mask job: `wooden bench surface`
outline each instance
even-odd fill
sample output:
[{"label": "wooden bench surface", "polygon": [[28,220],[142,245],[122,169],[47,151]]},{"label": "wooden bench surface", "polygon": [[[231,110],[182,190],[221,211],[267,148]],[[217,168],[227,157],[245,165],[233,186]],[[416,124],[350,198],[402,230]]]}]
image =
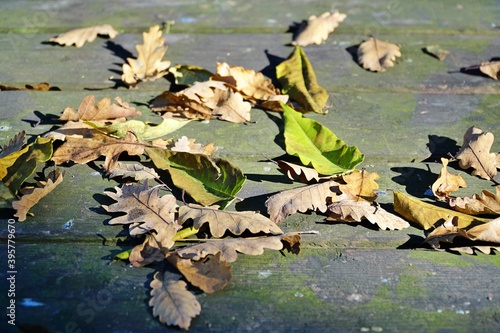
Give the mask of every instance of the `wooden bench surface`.
[{"label": "wooden bench surface", "polygon": [[[174,64],[194,64],[215,72],[216,62],[225,62],[273,75],[274,66],[291,53],[289,25],[336,8],[348,16],[323,44],[304,47],[321,84],[330,94],[331,106],[327,115],[308,114],[367,155],[361,167],[380,174],[379,203],[392,204],[392,190],[403,191],[424,200],[432,201],[425,193],[438,176],[441,166],[434,156],[457,150],[466,129],[473,125],[497,135],[492,151],[500,151],[499,83],[485,76],[465,74],[459,70],[500,56],[500,8],[497,1],[458,2],[449,0],[415,3],[397,0],[347,1],[335,7],[327,1],[129,1],[18,1],[0,2],[0,84],[15,86],[47,82],[63,91],[0,91],[0,145],[4,145],[21,129],[33,136],[47,132],[52,125],[31,126],[45,116],[59,115],[66,106],[76,108],[84,97],[92,93],[98,98],[119,96],[143,112],[142,120],[158,122],[160,118],[147,108],[150,99],[171,87],[166,78],[141,84],[133,91],[118,85],[124,59],[136,56],[135,45],[142,42],[141,33],[151,25],[175,20],[166,39],[169,48],[165,57]],[[202,306],[202,314],[192,321],[191,332],[492,332],[500,330],[499,255],[459,255],[419,248],[425,232],[413,226],[401,231],[382,231],[369,224],[328,224],[323,216],[312,213],[292,215],[281,225],[284,230],[317,230],[319,235],[304,235],[300,256],[267,250],[263,256],[241,256],[232,266],[233,279],[224,290],[211,295],[196,294]],[[65,181],[32,209],[34,216],[16,224],[16,321],[20,324],[40,325],[56,332],[158,332],[176,330],[159,323],[147,305],[152,277],[157,266],[137,269],[121,262],[110,264],[115,255],[128,247],[120,233],[123,227],[105,225],[109,218],[99,206],[107,200],[103,192],[119,184],[102,176],[100,162],[65,167]],[[191,123],[172,134],[175,139],[185,135],[202,143],[214,142],[219,148],[218,154],[240,167],[248,178],[236,202],[228,209],[265,211],[264,201],[273,193],[300,185],[291,181],[266,159],[284,155],[282,144],[283,122],[280,114],[253,109],[252,122],[244,125],[215,120]],[[349,51],[370,35],[401,45],[402,55],[396,66],[383,73],[371,73],[358,66]],[[67,30],[105,23],[112,24],[121,34],[112,40],[101,38],[78,49],[46,43],[50,38]],[[469,186],[456,194],[467,197],[484,189],[492,190],[492,184],[460,171]],[[1,257],[7,259],[7,225],[14,213],[13,209],[0,210]],[[424,53],[421,48],[437,43],[451,54],[442,62]],[[0,331],[16,332],[3,318],[0,323]],[[1,290],[2,305],[8,302],[6,287]],[[5,267],[0,273],[3,282],[8,276]]]}]

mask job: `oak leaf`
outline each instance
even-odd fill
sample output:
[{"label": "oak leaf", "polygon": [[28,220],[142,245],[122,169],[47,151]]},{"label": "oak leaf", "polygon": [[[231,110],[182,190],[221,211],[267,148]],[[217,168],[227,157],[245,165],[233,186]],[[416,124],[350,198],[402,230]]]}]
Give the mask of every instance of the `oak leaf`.
[{"label": "oak leaf", "polygon": [[199,143],[195,143],[196,139],[190,139],[185,136],[183,136],[175,142],[173,142],[166,147],[173,151],[180,152],[184,152],[193,154],[197,154],[212,155],[216,150],[217,152],[217,147],[212,143],[205,145]]},{"label": "oak leaf", "polygon": [[87,122],[86,123],[99,130],[112,136],[120,138],[124,138],[128,133],[132,131],[136,137],[142,141],[150,141],[164,136],[181,128],[187,124],[190,120],[183,120],[168,118],[164,118],[159,124],[155,124],[136,120],[128,120],[123,122],[119,122],[108,125],[102,126],[93,123]]},{"label": "oak leaf", "polygon": [[375,181],[381,177],[377,173],[373,172],[372,173],[368,172],[363,169],[362,171],[356,170],[348,174],[343,175],[342,178],[346,184],[340,184],[339,186],[340,190],[346,198],[356,201],[362,201],[373,202],[377,198],[377,194],[373,191],[378,190],[379,186]]},{"label": "oak leaf", "polygon": [[443,201],[449,198],[450,193],[457,191],[461,187],[465,187],[467,186],[465,181],[461,175],[453,175],[448,173],[447,167],[449,160],[441,157],[442,166],[443,165],[438,178],[432,185],[431,188],[433,193],[439,200]]},{"label": "oak leaf", "polygon": [[157,173],[153,168],[149,168],[141,164],[136,163],[132,164],[126,164],[119,162],[117,162],[116,166],[108,176],[111,178],[120,177],[125,178],[129,177],[133,178],[137,181],[148,179],[158,179],[161,177]]},{"label": "oak leaf", "polygon": [[[147,237],[143,243],[135,246],[131,251],[129,255],[128,259],[131,265],[135,267],[141,267],[145,266],[154,262],[160,262],[164,260],[168,249],[162,246],[162,240],[158,239],[158,235],[151,235]],[[168,237],[168,233],[162,232],[161,234]]]},{"label": "oak leaf", "polygon": [[364,156],[357,147],[348,145],[334,134],[331,130],[312,119],[305,117],[300,113],[288,106],[283,104],[282,106],[284,111],[283,115],[285,124],[284,132],[286,151],[288,154],[299,157],[302,163],[306,166],[310,165],[322,175],[333,175],[351,171],[357,165],[364,160]]},{"label": "oak leaf", "polygon": [[493,61],[489,62],[484,62],[479,66],[479,70],[484,74],[490,77],[495,80],[499,80],[500,68],[500,61]]},{"label": "oak leaf", "polygon": [[156,272],[150,285],[152,289],[151,292],[151,298],[149,301],[149,306],[153,307],[153,317],[159,317],[160,322],[170,325],[175,325],[187,331],[191,323],[191,319],[200,314],[201,310],[201,305],[193,294],[186,289],[187,284],[178,278],[170,277],[168,272],[162,273]]},{"label": "oak leaf", "polygon": [[80,104],[76,112],[71,107],[67,107],[63,112],[59,119],[65,121],[76,121],[80,120],[85,121],[89,121],[108,120],[125,117],[140,116],[142,113],[125,102],[122,101],[120,97],[115,97],[116,104],[111,103],[111,98],[103,98],[95,105],[95,95],[87,95]]},{"label": "oak leaf", "polygon": [[105,155],[104,169],[109,172],[113,170],[121,153],[126,151],[130,156],[143,154],[145,145],[137,140],[137,138],[132,132],[128,132],[125,138],[115,138],[94,129],[81,130],[82,137],[66,136],[66,141],[56,150],[52,156],[52,160],[57,164],[61,164],[68,161],[72,161],[78,164],[85,164],[98,158]]},{"label": "oak leaf", "polygon": [[221,260],[221,252],[219,252],[214,255],[209,255],[199,260],[184,259],[175,254],[169,253],[167,260],[176,267],[183,276],[193,285],[199,288],[204,292],[209,294],[223,289],[228,284],[232,277],[231,272],[231,268],[225,261]]},{"label": "oak leaf", "polygon": [[457,217],[457,227],[464,228],[472,224],[476,224],[488,222],[488,220],[461,213],[440,207],[418,200],[417,198],[406,195],[398,191],[394,191],[394,211],[410,222],[414,222],[425,230],[431,229],[438,223],[443,222],[454,216]]},{"label": "oak leaf", "polygon": [[311,16],[299,26],[293,41],[292,40],[292,45],[306,46],[312,44],[320,44],[327,39],[329,34],[333,32],[336,27],[347,17],[347,15],[336,11],[337,12],[325,12],[318,17],[314,15]]},{"label": "oak leaf", "polygon": [[239,66],[230,66],[226,62],[217,64],[216,74],[210,78],[211,80],[224,82],[236,91],[242,94],[246,100],[250,100],[254,103],[267,100],[280,94],[280,91],[273,84],[271,80],[267,78],[260,72],[256,72],[253,70],[249,70]]},{"label": "oak leaf", "polygon": [[45,82],[41,82],[33,86],[29,84],[27,84],[23,87],[18,87],[10,86],[0,85],[0,91],[11,91],[24,90],[45,91],[61,91],[60,87],[54,86],[50,86],[50,84]]},{"label": "oak leaf", "polygon": [[481,177],[482,179],[493,180],[497,173],[497,168],[500,168],[500,154],[490,153],[490,151],[494,141],[494,135],[490,132],[484,132],[478,128],[473,126],[468,128],[464,136],[464,141],[462,146],[455,158],[459,160],[459,166],[463,169],[473,168],[472,175]]},{"label": "oak leaf", "polygon": [[[252,107],[251,104],[243,100],[243,97],[240,93],[229,90],[224,91],[220,90],[216,92],[213,100],[212,115],[217,118],[223,120],[230,122],[237,123],[245,123],[251,121],[250,112]],[[205,104],[210,106],[210,101],[205,101]]]},{"label": "oak leaf", "polygon": [[371,71],[382,72],[388,68],[394,66],[396,58],[401,56],[400,47],[397,45],[379,40],[372,36],[367,40],[360,44],[358,50],[358,60],[362,67]]},{"label": "oak leaf", "polygon": [[323,213],[327,211],[327,198],[335,198],[336,194],[340,194],[339,185],[336,181],[327,181],[325,182],[319,183],[283,191],[276,194],[267,199],[265,203],[271,220],[278,224],[287,218],[288,216],[297,212],[305,212],[309,210],[317,210]]},{"label": "oak leaf", "polygon": [[128,63],[124,63],[122,67],[123,71],[122,80],[132,88],[140,82],[154,80],[162,77],[168,73],[167,70],[172,62],[162,60],[167,50],[167,46],[165,44],[165,39],[159,25],[155,25],[150,28],[148,32],[143,32],[143,44],[136,45],[136,49],[138,55],[137,59],[127,58]]},{"label": "oak leaf", "polygon": [[279,160],[276,162],[278,166],[290,179],[294,180],[298,180],[303,183],[307,184],[313,181],[317,182],[321,180],[332,178],[329,176],[320,176],[318,172],[313,168],[311,168],[285,161]]},{"label": "oak leaf", "polygon": [[240,235],[247,230],[252,233],[256,234],[261,232],[275,235],[283,233],[277,225],[269,219],[257,212],[249,211],[223,211],[218,209],[218,206],[205,207],[194,204],[179,207],[179,223],[184,224],[188,219],[193,219],[193,225],[196,229],[200,229],[205,223],[209,223],[210,232],[213,237],[220,238],[228,231],[235,235]]},{"label": "oak leaf", "polygon": [[343,195],[338,197],[337,201],[328,206],[328,216],[327,220],[351,222],[360,222],[364,219],[366,219],[372,223],[378,225],[380,229],[399,230],[409,227],[409,223],[397,216],[388,212],[378,205],[370,203],[369,201],[361,201],[349,199]]},{"label": "oak leaf", "polygon": [[180,85],[191,86],[196,82],[200,82],[207,81],[215,74],[201,67],[192,65],[177,65],[169,68],[168,71],[174,76],[176,85]]},{"label": "oak leaf", "polygon": [[59,35],[57,37],[49,39],[50,42],[54,42],[63,45],[69,46],[74,44],[78,48],[82,47],[86,42],[91,42],[95,40],[98,35],[108,35],[112,39],[118,35],[118,33],[112,26],[108,24],[103,24],[105,25],[94,26],[86,28],[74,29]]},{"label": "oak leaf", "polygon": [[314,70],[301,46],[295,46],[294,51],[290,54],[288,58],[276,66],[276,76],[282,86],[282,92],[289,95],[291,99],[300,104],[300,109],[306,112],[313,111],[324,115],[326,106],[329,96],[327,91],[319,85]]},{"label": "oak leaf", "polygon": [[27,188],[25,186],[22,190],[23,194],[19,200],[12,203],[12,207],[17,211],[14,216],[18,217],[18,221],[25,221],[30,209],[34,206],[44,197],[48,194],[57,186],[63,181],[63,173],[58,169],[53,170],[55,171],[50,172],[46,179],[46,180],[38,182],[36,186]]},{"label": "oak leaf", "polygon": [[496,187],[496,193],[488,192],[490,191],[483,190],[480,195],[475,194],[471,197],[459,198],[450,198],[449,203],[451,207],[458,211],[466,214],[477,215],[500,215],[500,185]]}]

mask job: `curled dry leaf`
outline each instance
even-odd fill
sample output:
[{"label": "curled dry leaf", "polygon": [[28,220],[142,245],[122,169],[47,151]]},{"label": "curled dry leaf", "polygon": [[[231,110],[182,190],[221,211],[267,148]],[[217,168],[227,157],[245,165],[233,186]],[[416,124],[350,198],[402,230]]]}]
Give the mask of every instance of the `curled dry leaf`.
[{"label": "curled dry leaf", "polygon": [[358,50],[358,60],[362,67],[371,71],[378,72],[383,72],[388,68],[394,66],[396,58],[401,56],[400,47],[397,45],[379,40],[372,36],[367,40],[360,44]]},{"label": "curled dry leaf", "polygon": [[280,192],[272,196],[266,200],[265,204],[267,208],[270,219],[276,223],[279,223],[286,219],[288,216],[297,212],[305,212],[309,210],[317,210],[323,213],[327,211],[328,208],[327,203],[327,198],[333,198],[338,194],[340,194],[339,185],[336,181],[327,181],[320,183],[306,186]]},{"label": "curled dry leaf", "polygon": [[93,121],[108,120],[125,117],[140,116],[142,113],[125,102],[122,101],[120,97],[115,97],[116,104],[112,104],[110,98],[103,98],[95,105],[95,95],[90,95],[85,97],[79,106],[76,112],[71,107],[67,107],[59,119],[65,121]]},{"label": "curled dry leaf", "polygon": [[465,180],[459,175],[453,175],[448,173],[447,167],[449,160],[441,157],[441,161],[443,166],[441,170],[438,178],[433,184],[431,188],[433,193],[439,200],[443,201],[449,198],[450,193],[458,190],[459,188],[467,186]]},{"label": "curled dry leaf", "polygon": [[482,191],[481,195],[474,194],[471,198],[467,197],[463,198],[451,198],[449,201],[450,206],[456,210],[463,213],[473,215],[500,215],[500,185],[496,187],[496,194],[485,190]]},{"label": "curled dry leaf", "polygon": [[173,151],[180,152],[185,152],[195,154],[212,155],[216,150],[217,152],[217,147],[212,143],[205,145],[199,143],[195,143],[196,139],[190,139],[185,136],[183,136],[175,142],[171,142],[167,147],[169,149]]},{"label": "curled dry leaf", "polygon": [[214,75],[213,73],[201,67],[192,65],[177,65],[169,68],[168,71],[170,73],[174,76],[175,80],[175,84],[179,85],[192,86],[195,82],[199,82],[208,81],[210,77]]},{"label": "curled dry leaf", "polygon": [[143,243],[135,246],[130,253],[128,259],[132,266],[137,267],[141,267],[145,266],[154,262],[159,262],[164,260],[167,252],[166,248],[162,247],[161,240],[156,239],[159,237],[152,235],[147,237]]},{"label": "curled dry leaf", "polygon": [[136,45],[136,49],[138,55],[137,59],[127,58],[128,63],[124,63],[122,67],[123,71],[122,80],[131,87],[133,87],[140,82],[145,81],[155,80],[162,77],[168,73],[167,70],[172,62],[162,60],[167,50],[167,46],[165,44],[165,39],[159,25],[155,25],[150,28],[148,32],[143,32],[143,44]]},{"label": "curled dry leaf", "polygon": [[463,169],[473,168],[472,175],[481,177],[482,179],[493,180],[497,173],[497,168],[500,168],[500,154],[491,153],[490,151],[494,141],[494,135],[490,132],[484,132],[478,128],[473,126],[468,128],[464,136],[464,141],[462,146],[455,158],[459,160],[459,166]]},{"label": "curled dry leaf", "polygon": [[119,162],[117,162],[116,166],[108,176],[110,178],[114,178],[119,177],[126,178],[130,177],[135,179],[137,181],[148,179],[159,179],[160,177],[153,168],[149,168],[137,163],[131,164],[126,164]]},{"label": "curled dry leaf", "polygon": [[427,53],[442,61],[446,58],[449,52],[438,45],[429,45],[423,50]]},{"label": "curled dry leaf", "polygon": [[370,173],[363,169],[362,171],[356,170],[348,174],[343,175],[342,178],[345,183],[339,185],[340,190],[345,197],[351,200],[358,201],[362,201],[373,202],[377,198],[377,194],[373,191],[378,190],[379,186],[375,181],[381,177],[375,172]]},{"label": "curled dry leaf", "polygon": [[18,217],[18,221],[25,221],[28,213],[30,209],[34,206],[44,197],[49,193],[63,181],[63,173],[58,169],[53,170],[55,171],[50,172],[46,179],[46,180],[37,183],[37,187],[23,188],[22,190],[23,194],[19,200],[12,203],[12,207],[17,211],[14,216]]},{"label": "curled dry leaf", "polygon": [[91,42],[95,40],[98,35],[108,35],[112,39],[118,35],[118,33],[112,26],[108,24],[103,24],[105,25],[94,26],[86,28],[75,29],[59,35],[57,37],[49,39],[50,42],[54,42],[63,45],[69,46],[74,44],[78,48],[82,47],[86,42]]},{"label": "curled dry leaf", "polygon": [[223,211],[218,209],[218,206],[206,207],[194,204],[179,207],[179,223],[182,224],[189,219],[193,219],[193,225],[196,229],[200,229],[204,223],[208,223],[212,236],[219,238],[223,236],[228,231],[235,235],[240,235],[247,230],[254,234],[260,233],[273,234],[275,235],[284,233],[274,222],[257,212],[249,211]]},{"label": "curled dry leaf", "polygon": [[484,62],[479,66],[479,70],[484,74],[490,77],[495,80],[499,80],[500,68],[500,61],[493,61],[489,62]]},{"label": "curled dry leaf", "polygon": [[42,82],[34,86],[27,84],[23,87],[16,87],[10,86],[0,85],[0,91],[10,91],[14,90],[15,91],[20,90],[24,90],[45,91],[61,91],[60,87],[54,86],[50,86],[50,84],[45,82]]},{"label": "curled dry leaf", "polygon": [[336,27],[347,17],[347,15],[336,11],[337,12],[326,12],[317,17],[314,15],[310,16],[307,21],[304,21],[299,27],[292,42],[292,45],[306,46],[312,44],[320,44],[327,39],[329,34],[333,32]]},{"label": "curled dry leaf", "polygon": [[167,272],[164,273],[156,272],[151,283],[151,298],[149,301],[149,306],[153,307],[153,317],[159,317],[160,322],[170,325],[174,325],[186,330],[188,330],[192,319],[201,313],[201,306],[194,295],[186,289],[187,285],[184,281],[179,280],[178,276],[173,276]]},{"label": "curled dry leaf", "polygon": [[227,265],[226,261],[221,260],[221,252],[219,252],[214,255],[211,254],[199,260],[184,259],[175,254],[169,253],[167,260],[176,267],[191,284],[199,288],[206,293],[213,293],[221,290],[228,284],[232,277],[231,272],[231,267]]},{"label": "curled dry leaf", "polygon": [[296,164],[281,160],[276,163],[282,171],[291,179],[294,180],[298,179],[300,182],[308,184],[312,181],[317,182],[321,180],[324,180],[332,178],[329,176],[320,176],[318,172],[313,168],[311,168]]},{"label": "curled dry leaf", "polygon": [[[377,225],[383,230],[387,229],[392,230],[400,230],[409,227],[409,223],[397,216],[388,212],[378,205],[377,204],[373,204],[367,201],[358,201],[350,199],[343,199],[335,202],[328,206],[328,216],[327,220],[351,222],[360,222],[364,219],[366,219],[372,223]],[[339,200],[344,195],[338,197]]]}]

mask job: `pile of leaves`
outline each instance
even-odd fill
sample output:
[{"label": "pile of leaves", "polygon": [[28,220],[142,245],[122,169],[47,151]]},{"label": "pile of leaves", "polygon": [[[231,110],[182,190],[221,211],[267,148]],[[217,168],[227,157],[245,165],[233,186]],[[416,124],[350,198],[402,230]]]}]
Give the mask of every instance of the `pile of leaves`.
[{"label": "pile of leaves", "polygon": [[[185,282],[208,294],[223,289],[231,280],[231,263],[238,259],[238,254],[259,255],[266,249],[299,253],[302,231],[283,232],[278,225],[293,213],[313,211],[324,215],[327,220],[347,223],[367,221],[382,229],[399,230],[409,227],[409,221],[430,232],[425,241],[434,248],[441,250],[441,243],[461,238],[474,243],[467,246],[452,246],[447,249],[472,253],[474,248],[486,253],[499,248],[500,219],[485,219],[475,215],[500,215],[500,187],[493,193],[487,191],[469,198],[453,198],[449,194],[466,185],[462,178],[447,172],[448,160],[443,160],[443,169],[431,190],[437,198],[448,202],[451,209],[444,209],[398,192],[394,192],[394,208],[404,219],[385,210],[377,203],[378,173],[355,169],[365,158],[357,147],[349,145],[320,123],[304,116],[306,112],[326,113],[329,94],[321,86],[302,46],[322,43],[347,16],[336,12],[313,16],[301,24],[293,40],[294,50],[275,70],[281,86],[277,87],[260,72],[224,63],[217,64],[215,73],[193,65],[172,65],[164,58],[167,48],[160,26],[154,26],[143,34],[143,44],[136,46],[138,57],[123,64],[122,82],[135,89],[142,82],[172,75],[184,89],[175,92],[167,91],[152,99],[150,109],[162,117],[158,125],[132,119],[142,113],[120,98],[104,98],[96,103],[94,95],[86,96],[77,108],[67,107],[58,120],[64,124],[27,144],[25,131],[19,133],[0,151],[0,179],[16,199],[11,203],[20,222],[25,221],[34,205],[63,181],[64,173],[57,167],[33,184],[28,182],[39,166],[70,163],[85,164],[104,157],[102,169],[108,178],[119,180],[122,185],[105,193],[114,203],[102,206],[112,217],[108,224],[128,225],[129,235],[137,240],[137,245],[117,256],[137,267],[163,262],[174,266],[181,275],[160,269],[154,276],[149,304],[162,323],[188,329],[192,319],[200,313],[202,307]],[[191,121],[214,118],[235,123],[251,122],[250,112],[256,108],[279,112],[283,115],[285,149],[291,160],[275,160],[278,167],[299,185],[295,188],[277,193],[266,200],[267,215],[252,211],[225,210],[236,198],[246,179],[242,171],[228,160],[218,157],[215,143],[200,144],[193,138],[183,137],[177,140],[163,138]],[[494,135],[472,127],[466,132],[462,149],[454,158],[462,169],[473,169],[472,174],[493,181],[500,166],[500,155],[490,152]],[[401,54],[399,46],[371,38],[359,45],[358,60],[361,66],[371,71],[381,72],[392,66]],[[50,40],[56,43],[80,47],[101,33],[113,38],[117,33],[110,25],[105,25],[71,31]],[[181,190],[182,198],[174,197],[169,185]],[[47,83],[41,83],[36,90],[53,90]],[[140,162],[130,162],[129,156],[138,156]],[[30,88],[21,88],[1,86],[1,90]]]}]

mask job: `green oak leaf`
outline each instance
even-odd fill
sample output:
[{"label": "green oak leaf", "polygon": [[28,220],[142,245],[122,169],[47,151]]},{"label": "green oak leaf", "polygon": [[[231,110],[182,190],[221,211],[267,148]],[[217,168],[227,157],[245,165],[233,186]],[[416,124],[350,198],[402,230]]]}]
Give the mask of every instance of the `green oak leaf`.
[{"label": "green oak leaf", "polygon": [[191,120],[179,120],[171,118],[164,118],[160,124],[153,124],[137,120],[130,120],[120,123],[113,124],[108,126],[98,126],[91,122],[85,122],[85,123],[110,135],[121,138],[124,138],[129,130],[133,130],[138,140],[147,141],[162,137],[186,125]]},{"label": "green oak leaf", "polygon": [[[32,175],[36,169],[37,162],[47,162],[51,157],[53,152],[52,139],[49,138],[37,137],[36,141],[30,144],[21,150],[8,155],[4,158],[8,159],[12,155],[16,155],[15,161],[7,168],[7,172],[2,181],[9,189],[13,194],[17,194],[17,193],[24,181]],[[23,152],[20,155],[19,152]]]},{"label": "green oak leaf", "polygon": [[195,201],[205,206],[216,204],[221,206],[221,210],[228,205],[234,200],[236,195],[241,189],[246,178],[240,169],[233,165],[229,161],[222,159],[218,159],[202,154],[194,154],[183,152],[176,152],[159,148],[146,148],[145,151],[152,160],[156,167],[168,171],[175,186],[186,191]]},{"label": "green oak leaf", "polygon": [[208,81],[214,74],[207,70],[201,67],[193,65],[177,65],[169,68],[168,71],[173,74],[175,80],[175,84],[180,85],[188,86],[192,86],[196,82],[201,82]]},{"label": "green oak leaf", "polygon": [[284,112],[284,132],[286,152],[291,155],[298,156],[303,164],[307,166],[311,165],[319,173],[325,175],[331,175],[343,173],[351,170],[364,160],[364,155],[359,151],[357,147],[350,147],[327,128],[314,120],[304,117],[301,113],[282,103],[282,107]]},{"label": "green oak leaf", "polygon": [[326,90],[320,86],[318,82],[312,66],[301,46],[295,46],[294,50],[288,58],[276,66],[276,74],[278,79],[282,86],[282,92],[289,95],[291,99],[299,103],[304,111],[313,111],[321,114],[326,113],[324,109],[329,96]]}]

